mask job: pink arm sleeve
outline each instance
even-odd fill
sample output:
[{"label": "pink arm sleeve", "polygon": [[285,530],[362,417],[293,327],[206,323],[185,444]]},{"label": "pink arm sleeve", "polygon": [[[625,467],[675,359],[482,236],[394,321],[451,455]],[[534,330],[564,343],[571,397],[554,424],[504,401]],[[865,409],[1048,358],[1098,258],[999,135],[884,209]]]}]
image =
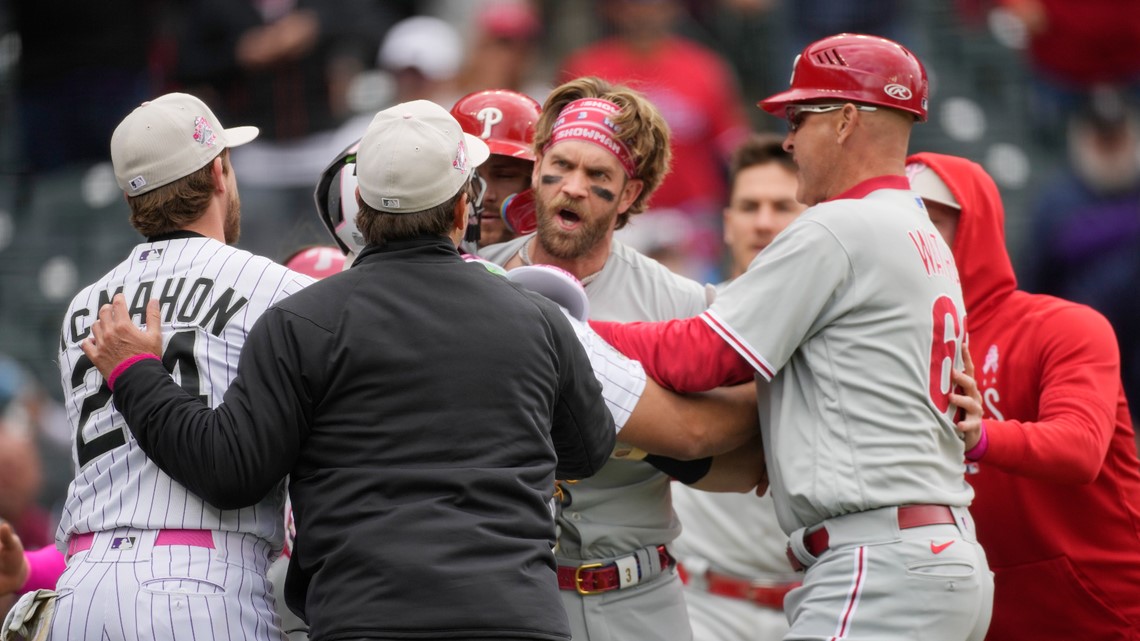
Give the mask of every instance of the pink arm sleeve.
[{"label": "pink arm sleeve", "polygon": [[54,546],[48,546],[34,551],[25,551],[25,559],[29,568],[29,572],[21,593],[41,589],[54,589],[66,566],[65,556]]},{"label": "pink arm sleeve", "polygon": [[589,322],[595,331],[618,350],[630,358],[641,362],[647,374],[662,386],[677,392],[696,392],[751,381],[756,373],[751,366],[699,317],[659,322],[644,322],[624,323],[593,321]]}]

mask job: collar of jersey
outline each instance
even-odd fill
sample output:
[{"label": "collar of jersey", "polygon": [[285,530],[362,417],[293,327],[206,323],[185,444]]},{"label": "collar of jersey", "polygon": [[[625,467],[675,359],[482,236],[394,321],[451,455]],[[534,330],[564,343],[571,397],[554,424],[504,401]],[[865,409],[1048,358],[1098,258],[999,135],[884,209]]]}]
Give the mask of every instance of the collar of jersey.
[{"label": "collar of jersey", "polygon": [[193,238],[205,238],[204,235],[193,231],[185,230],[178,230],[148,237],[146,241],[151,243],[178,239]]},{"label": "collar of jersey", "polygon": [[905,176],[891,175],[885,175],[872,178],[859,183],[846,191],[832,198],[828,199],[826,202],[843,199],[861,199],[873,192],[882,189],[889,189],[910,190],[910,185],[908,180]]}]

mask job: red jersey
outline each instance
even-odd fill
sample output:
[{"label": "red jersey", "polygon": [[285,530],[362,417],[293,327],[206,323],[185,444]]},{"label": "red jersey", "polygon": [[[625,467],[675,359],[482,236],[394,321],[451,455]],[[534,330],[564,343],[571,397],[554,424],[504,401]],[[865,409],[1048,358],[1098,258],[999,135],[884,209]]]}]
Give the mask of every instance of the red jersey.
[{"label": "red jersey", "polygon": [[1004,239],[1004,214],[997,188],[981,167],[965,159],[922,153],[908,159],[924,162],[942,177],[963,209],[952,249],[959,272],[968,314],[969,345],[985,407],[985,427],[989,443],[982,459],[966,468],[977,495],[970,509],[995,577],[995,598],[988,640],[1053,639],[1136,639],[1140,626],[1140,467],[1129,413],[1120,380],[1120,355],[1113,330],[1106,319],[1091,308],[1057,298],[1018,291]]},{"label": "red jersey", "polygon": [[562,80],[593,75],[614,83],[626,84],[644,94],[661,113],[669,126],[672,151],[672,169],[652,198],[653,207],[676,208],[689,213],[715,213],[719,219],[720,210],[727,198],[726,172],[727,158],[750,132],[743,101],[729,66],[713,52],[697,44],[678,37],[670,37],[661,42],[655,50],[646,55],[636,52],[617,37],[603,40],[571,55],[562,69]]}]

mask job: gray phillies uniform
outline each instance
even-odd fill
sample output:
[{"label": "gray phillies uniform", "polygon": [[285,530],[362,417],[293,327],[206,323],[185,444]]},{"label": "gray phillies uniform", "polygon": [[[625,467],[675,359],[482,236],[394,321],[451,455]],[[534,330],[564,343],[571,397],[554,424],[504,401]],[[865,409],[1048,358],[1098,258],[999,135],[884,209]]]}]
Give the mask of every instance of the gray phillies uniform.
[{"label": "gray phillies uniform", "polygon": [[[779,641],[787,631],[788,624],[782,607],[767,605],[792,585],[799,584],[800,578],[789,564],[786,554],[787,537],[779,526],[770,492],[759,498],[752,493],[730,493],[701,491],[679,484],[673,486],[673,505],[683,524],[683,530],[674,543],[673,548],[688,577],[685,594],[695,641]],[[751,600],[714,594],[708,591],[710,574],[755,584],[758,590],[766,591],[763,606]],[[719,292],[726,286],[727,282],[716,286]]]},{"label": "gray phillies uniform", "polygon": [[239,354],[251,325],[270,306],[314,281],[278,264],[211,239],[194,236],[137,245],[126,260],[75,296],[64,319],[59,360],[68,416],[76,435],[73,453],[77,474],[70,486],[57,535],[57,544],[70,558],[58,584],[59,597],[52,631],[52,639],[182,639],[205,638],[282,639],[265,571],[282,546],[284,485],[252,507],[218,511],[172,480],[145,456],[113,405],[107,384],[80,348],[101,306],[121,291],[136,322],[144,324],[147,299],[160,299],[164,346],[163,363],[182,387],[211,407],[218,405],[236,372]]},{"label": "gray phillies uniform", "polygon": [[[621,568],[637,557],[656,559],[657,546],[671,543],[680,532],[680,524],[671,507],[670,478],[643,461],[612,459],[593,477],[574,484],[563,484],[564,498],[558,519],[559,535],[556,555],[561,566],[619,562]],[[570,589],[560,591],[575,641],[622,641],[631,639],[684,640],[692,638],[679,579],[673,568],[617,590],[584,596]],[[672,271],[615,240],[603,270],[584,287],[591,304],[591,319],[610,321],[654,321],[691,317],[705,310],[712,296],[711,290]],[[499,264],[506,264],[534,234],[482,249],[479,255]]]},{"label": "gray phillies uniform", "polygon": [[[950,376],[965,335],[965,311],[954,259],[915,193],[905,190],[879,189],[860,199],[834,200],[809,208],[754,260],[748,271],[725,288],[702,318],[757,369],[760,417],[770,482],[779,522],[807,569],[802,587],[790,593],[786,602],[792,639],[980,639],[988,625],[993,581],[967,509],[974,493],[964,479],[963,446],[954,431]],[[896,507],[910,504],[949,505],[957,523],[900,529]],[[816,560],[803,546],[804,531],[822,525],[829,531],[830,545]]]}]

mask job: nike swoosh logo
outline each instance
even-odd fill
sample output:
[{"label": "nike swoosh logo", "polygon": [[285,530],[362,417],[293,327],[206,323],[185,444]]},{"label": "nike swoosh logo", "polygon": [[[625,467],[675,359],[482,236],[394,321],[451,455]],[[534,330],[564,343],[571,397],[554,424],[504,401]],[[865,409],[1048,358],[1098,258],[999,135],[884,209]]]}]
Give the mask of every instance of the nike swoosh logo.
[{"label": "nike swoosh logo", "polygon": [[953,539],[947,542],[939,545],[937,545],[931,540],[930,548],[932,553],[936,555],[939,554],[955,542]]}]

